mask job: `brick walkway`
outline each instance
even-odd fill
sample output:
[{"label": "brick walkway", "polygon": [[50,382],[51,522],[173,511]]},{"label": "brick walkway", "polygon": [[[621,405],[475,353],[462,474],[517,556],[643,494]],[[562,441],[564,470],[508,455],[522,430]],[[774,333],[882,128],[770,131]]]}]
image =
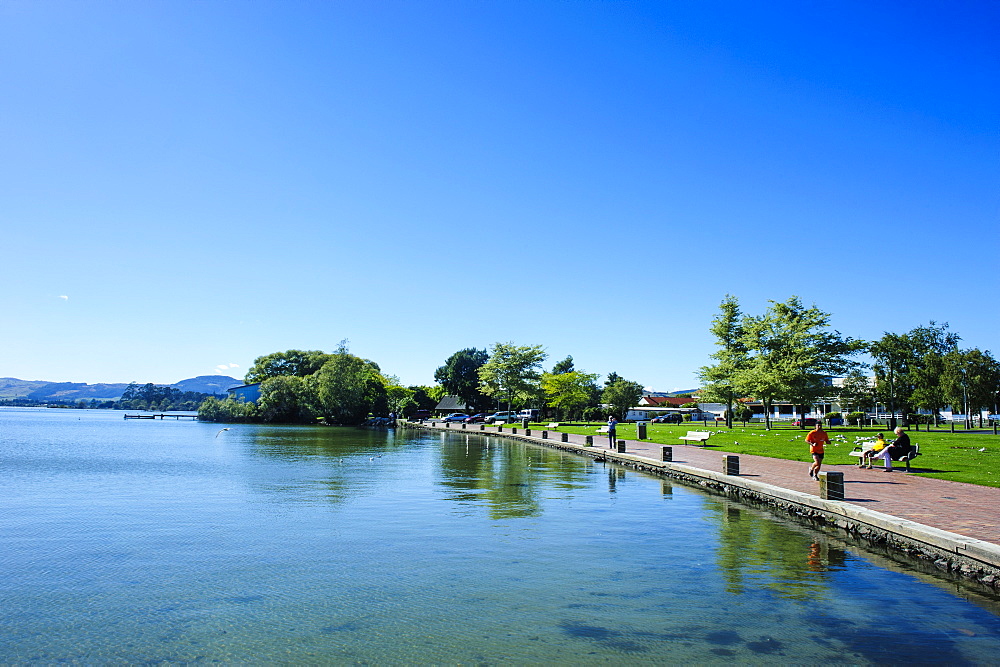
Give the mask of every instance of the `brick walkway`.
[{"label": "brick walkway", "polygon": [[[824,465],[823,470],[844,472],[845,501],[872,510],[961,535],[1000,545],[1000,489],[909,475],[901,467],[888,474],[879,467],[869,470],[850,465]],[[791,490],[817,495],[819,483],[808,476],[809,463],[740,454],[740,476]],[[722,473],[722,457],[730,453],[711,446],[702,447],[682,444],[678,441],[673,447],[673,462]],[[659,462],[661,457],[661,444],[644,441],[627,440],[626,452]],[[594,435],[594,448],[609,450],[607,435]],[[471,425],[465,432],[455,423],[450,430],[468,433],[479,433],[478,425]],[[570,434],[569,443],[584,445],[585,436]],[[496,434],[496,427],[487,426],[484,434]],[[550,430],[549,438],[558,441],[560,434]],[[536,430],[531,434],[537,437],[541,433]]]}]

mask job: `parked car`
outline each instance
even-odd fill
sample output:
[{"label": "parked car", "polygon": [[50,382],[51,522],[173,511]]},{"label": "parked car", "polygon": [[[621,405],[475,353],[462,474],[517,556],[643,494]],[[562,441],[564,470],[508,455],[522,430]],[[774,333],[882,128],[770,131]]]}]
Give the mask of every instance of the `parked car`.
[{"label": "parked car", "polygon": [[412,414],[410,418],[412,420],[422,420],[430,418],[431,414],[430,410],[423,409],[419,409]]},{"label": "parked car", "polygon": [[448,422],[463,422],[467,419],[468,415],[464,413],[453,413],[444,417],[441,421]]},{"label": "parked car", "polygon": [[798,427],[805,426],[813,426],[817,425],[817,419],[813,418],[806,418],[803,425],[803,420],[800,419],[793,422],[793,425]]},{"label": "parked car", "polygon": [[464,421],[467,423],[475,423],[484,422],[486,418],[486,414],[480,413],[467,417]]},{"label": "parked car", "polygon": [[484,420],[487,423],[493,423],[500,422],[504,423],[517,421],[517,413],[512,411],[499,411],[491,415],[486,416]]},{"label": "parked car", "polygon": [[684,420],[681,415],[677,413],[671,413],[654,418],[650,421],[653,423],[680,423]]},{"label": "parked car", "polygon": [[517,414],[517,418],[519,421],[526,418],[530,421],[537,421],[539,417],[540,411],[537,409],[526,409],[521,411]]}]

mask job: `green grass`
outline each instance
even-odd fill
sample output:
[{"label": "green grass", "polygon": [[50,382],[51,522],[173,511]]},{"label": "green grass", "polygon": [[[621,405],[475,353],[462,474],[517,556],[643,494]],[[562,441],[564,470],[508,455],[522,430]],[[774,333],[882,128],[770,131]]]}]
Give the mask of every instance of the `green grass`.
[{"label": "green grass", "polygon": [[[951,432],[947,430],[916,431],[911,429],[908,433],[912,442],[920,445],[921,455],[912,462],[913,473],[923,476],[1000,488],[1000,435],[993,435],[992,431]],[[733,429],[705,427],[699,422],[678,425],[666,424],[648,424],[646,441],[669,445],[682,445],[678,438],[688,431],[712,431],[713,435],[707,447],[722,451],[806,462],[811,460],[804,438],[808,431],[785,424],[775,425],[771,431],[766,431],[762,424],[738,425]],[[857,437],[871,438],[880,430],[873,428],[833,427],[828,430],[832,443],[826,447],[825,464],[856,464],[858,458],[849,456]],[[558,431],[569,433],[595,435],[597,427],[607,425],[602,422],[585,425],[563,426]],[[633,440],[637,438],[635,424],[622,423],[617,426],[618,437]],[[531,429],[545,429],[547,424],[531,424]],[[882,429],[883,434],[892,436],[888,429]]]}]

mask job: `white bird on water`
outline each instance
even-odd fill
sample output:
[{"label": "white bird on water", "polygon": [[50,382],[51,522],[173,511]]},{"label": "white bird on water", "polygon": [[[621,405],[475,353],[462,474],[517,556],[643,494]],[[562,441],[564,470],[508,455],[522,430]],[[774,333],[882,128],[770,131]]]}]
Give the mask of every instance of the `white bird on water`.
[{"label": "white bird on water", "polygon": [[215,437],[216,437],[224,431],[229,431],[230,429],[230,427],[226,427],[221,429],[218,431]]}]

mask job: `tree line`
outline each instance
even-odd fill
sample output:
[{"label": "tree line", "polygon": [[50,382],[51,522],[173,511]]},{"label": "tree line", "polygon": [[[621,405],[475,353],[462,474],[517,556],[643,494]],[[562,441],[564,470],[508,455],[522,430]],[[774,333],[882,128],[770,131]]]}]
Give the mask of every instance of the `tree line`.
[{"label": "tree line", "polygon": [[643,393],[642,384],[624,379],[612,371],[602,387],[597,381],[600,375],[576,369],[571,355],[556,363],[549,372],[542,368],[547,355],[541,345],[516,345],[511,342],[497,342],[487,350],[468,348],[455,352],[435,372],[435,379],[447,394],[457,396],[470,411],[486,412],[492,409],[537,408],[562,421],[577,419],[602,419],[612,413],[622,420],[628,410],[637,404]]},{"label": "tree line", "polygon": [[[763,404],[767,428],[774,401],[781,400],[805,408],[819,399],[838,398],[843,407],[862,410],[877,403],[885,405],[891,415],[901,414],[903,420],[912,420],[920,407],[935,414],[950,405],[967,414],[984,409],[995,410],[1000,390],[1000,364],[986,351],[959,348],[960,336],[934,321],[901,334],[887,332],[875,342],[845,337],[829,326],[830,315],[814,306],[806,307],[794,296],[783,302],[772,302],[762,315],[742,314],[737,297],[726,295],[710,329],[718,349],[711,356],[713,363],[701,368],[702,398],[727,404],[727,423],[731,426],[736,400],[749,397]],[[842,387],[832,387],[831,378],[844,377]],[[873,362],[867,364],[857,357],[867,353]],[[874,374],[874,383],[866,372],[869,368]]]},{"label": "tree line", "polygon": [[196,411],[205,400],[216,395],[201,392],[183,391],[173,387],[156,385],[149,383],[142,385],[133,382],[128,385],[119,399],[115,400],[85,399],[62,401],[58,399],[27,399],[21,398],[0,400],[0,405],[7,405],[23,407],[40,406],[54,406],[78,409],[107,409],[153,411],[161,412],[174,411]]},{"label": "tree line", "polygon": [[[997,405],[1000,367],[988,351],[958,348],[959,335],[934,322],[902,334],[886,333],[876,342],[846,337],[830,326],[830,314],[795,297],[772,304],[761,314],[744,314],[736,297],[727,294],[709,328],[717,347],[710,364],[700,368],[701,400],[725,403],[727,424],[747,413],[746,399],[762,403],[767,429],[776,402],[790,402],[804,414],[816,401],[837,398],[843,407],[861,409],[879,403],[906,419],[921,407],[936,412],[951,404],[967,412]],[[547,354],[542,346],[497,342],[487,349],[467,348],[455,352],[434,372],[435,386],[403,386],[395,376],[385,374],[375,362],[351,355],[344,340],[334,352],[289,350],[258,357],[244,379],[248,384],[261,383],[257,403],[211,397],[202,403],[198,415],[208,420],[301,423],[359,424],[370,416],[411,416],[419,410],[433,410],[444,394],[457,396],[469,412],[486,412],[496,409],[538,408],[559,421],[604,419],[609,413],[622,420],[643,395],[643,385],[610,372],[602,386],[598,374],[576,369],[571,355],[544,370]],[[832,386],[833,377],[845,378],[841,387]],[[871,364],[860,359],[870,354]]]},{"label": "tree line", "polygon": [[417,386],[403,387],[395,376],[384,374],[376,362],[352,355],[348,350],[346,341],[342,341],[334,352],[290,350],[268,354],[257,358],[245,377],[246,384],[260,384],[260,397],[256,402],[241,401],[230,396],[224,399],[209,398],[199,406],[199,417],[204,420],[227,422],[300,423],[318,423],[350,425],[363,423],[370,415],[383,416],[391,412],[401,414],[421,408],[430,409],[437,405],[444,391],[439,388]]}]

